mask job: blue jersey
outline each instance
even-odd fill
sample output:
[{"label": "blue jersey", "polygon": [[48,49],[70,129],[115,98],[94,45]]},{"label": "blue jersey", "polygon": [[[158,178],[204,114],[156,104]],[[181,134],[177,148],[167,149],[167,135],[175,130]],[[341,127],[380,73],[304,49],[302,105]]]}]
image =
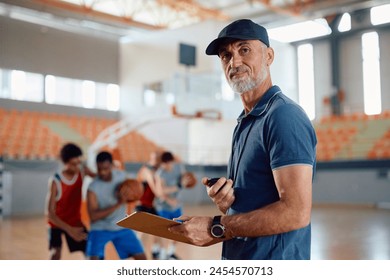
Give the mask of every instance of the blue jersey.
[{"label": "blue jersey", "polygon": [[[273,177],[272,170],[294,164],[306,164],[313,167],[313,175],[315,168],[315,147],[317,142],[313,126],[302,108],[283,94],[278,86],[272,86],[264,95],[252,111],[246,115],[242,112],[238,119],[238,123],[234,131],[231,156],[228,167],[228,177],[234,181],[235,200],[228,212],[228,215],[249,212],[260,208],[279,200],[279,194]],[[310,259],[311,230],[310,225],[304,228],[289,232],[270,236],[253,238],[239,237],[224,242],[222,255],[222,259]]]},{"label": "blue jersey", "polygon": [[174,164],[171,171],[167,171],[160,167],[156,172],[156,176],[159,176],[163,182],[163,188],[170,189],[169,197],[178,201],[178,203],[175,207],[166,202],[156,198],[156,207],[158,211],[164,210],[165,211],[174,211],[182,207],[180,200],[180,196],[179,198],[181,187],[181,179],[184,169],[182,165],[178,164]]},{"label": "blue jersey", "polygon": [[[112,177],[111,181],[103,181],[98,177],[95,178],[88,187],[88,191],[95,193],[98,204],[100,209],[104,209],[115,205],[118,201],[115,190],[127,177],[126,173],[120,170],[112,170]],[[91,223],[91,230],[119,230],[124,229],[115,223],[127,216],[126,215],[127,206],[123,203],[122,205],[105,218],[96,221]]]}]

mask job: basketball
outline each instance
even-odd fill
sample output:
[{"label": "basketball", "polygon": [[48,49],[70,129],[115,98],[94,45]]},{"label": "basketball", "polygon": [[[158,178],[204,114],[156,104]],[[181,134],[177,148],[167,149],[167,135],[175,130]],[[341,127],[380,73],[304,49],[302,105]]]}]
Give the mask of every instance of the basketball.
[{"label": "basketball", "polygon": [[182,177],[181,182],[182,185],[186,188],[192,188],[196,186],[197,182],[197,180],[194,174],[195,173],[189,172],[185,172]]},{"label": "basketball", "polygon": [[127,201],[131,202],[139,200],[142,196],[144,192],[144,190],[143,186],[140,182],[135,179],[127,179],[119,185],[117,189],[117,195],[123,195],[125,196]]}]

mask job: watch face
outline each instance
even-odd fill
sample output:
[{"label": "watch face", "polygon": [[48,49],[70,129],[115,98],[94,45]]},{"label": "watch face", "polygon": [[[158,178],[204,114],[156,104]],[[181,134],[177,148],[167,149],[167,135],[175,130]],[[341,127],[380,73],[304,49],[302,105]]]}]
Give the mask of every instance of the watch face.
[{"label": "watch face", "polygon": [[224,234],[224,230],[223,226],[222,226],[218,224],[213,226],[211,231],[213,236],[216,237],[222,237]]}]

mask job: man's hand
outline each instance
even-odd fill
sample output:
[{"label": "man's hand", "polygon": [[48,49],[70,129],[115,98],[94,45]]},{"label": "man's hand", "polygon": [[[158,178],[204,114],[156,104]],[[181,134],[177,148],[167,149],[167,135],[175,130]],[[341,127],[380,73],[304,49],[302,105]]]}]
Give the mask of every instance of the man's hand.
[{"label": "man's hand", "polygon": [[180,220],[184,222],[181,225],[173,226],[169,228],[171,232],[185,236],[193,245],[200,246],[206,246],[215,239],[211,235],[210,230],[212,222],[212,217],[206,217],[194,216],[196,217],[181,216],[175,220]]},{"label": "man's hand", "polygon": [[73,239],[79,242],[79,241],[86,240],[87,238],[87,233],[85,232],[83,227],[70,227],[68,231],[67,232]]},{"label": "man's hand", "polygon": [[222,213],[226,214],[227,211],[233,203],[235,199],[233,187],[233,181],[229,179],[228,181],[226,178],[222,177],[213,185],[208,187],[207,183],[209,178],[205,177],[203,179],[202,177],[202,182],[206,187],[208,195],[217,206]]}]

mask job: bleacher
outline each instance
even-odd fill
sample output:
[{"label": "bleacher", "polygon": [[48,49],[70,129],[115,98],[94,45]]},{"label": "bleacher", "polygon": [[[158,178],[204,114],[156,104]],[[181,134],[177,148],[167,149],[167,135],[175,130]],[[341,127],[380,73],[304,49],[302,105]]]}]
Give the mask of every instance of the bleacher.
[{"label": "bleacher", "polygon": [[[82,116],[43,112],[23,111],[3,109],[0,108],[0,154],[6,158],[27,160],[34,159],[42,160],[51,159],[58,159],[58,155],[62,145],[67,142],[73,142],[77,143],[81,146],[85,153],[90,145],[102,130],[118,121],[117,119],[111,119],[99,117]],[[160,147],[136,131],[132,131],[118,141],[118,149],[121,157],[124,162],[144,162],[148,160],[151,152],[157,150],[162,150]]]},{"label": "bleacher", "polygon": [[[102,130],[119,120],[99,117],[81,116],[42,112],[10,110],[0,108],[0,154],[6,158],[17,159],[57,159],[59,150],[64,143],[70,141],[78,143],[85,151]],[[390,159],[390,110],[378,115],[370,116],[356,113],[348,115],[323,117],[319,122],[314,124],[318,138],[317,155],[317,161],[360,160]],[[136,131],[132,131],[118,141],[117,149],[123,162],[147,162],[150,152],[163,149]]]},{"label": "bleacher", "polygon": [[386,159],[390,158],[390,111],[386,111],[379,115],[375,115],[369,116],[364,114],[356,113],[348,115],[336,116],[330,116],[322,118],[319,123],[315,123],[315,127],[318,139],[317,154],[317,161],[324,161],[351,160],[365,160]]}]

